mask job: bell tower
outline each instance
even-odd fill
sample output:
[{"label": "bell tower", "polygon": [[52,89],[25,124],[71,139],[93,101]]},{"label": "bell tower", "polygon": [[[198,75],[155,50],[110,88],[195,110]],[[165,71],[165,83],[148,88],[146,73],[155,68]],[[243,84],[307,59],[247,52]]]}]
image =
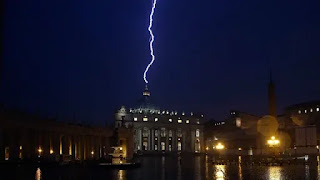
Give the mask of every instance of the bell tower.
[{"label": "bell tower", "polygon": [[268,114],[276,118],[277,118],[276,102],[275,87],[272,77],[272,73],[270,70],[270,78],[268,88],[268,110],[269,110]]}]

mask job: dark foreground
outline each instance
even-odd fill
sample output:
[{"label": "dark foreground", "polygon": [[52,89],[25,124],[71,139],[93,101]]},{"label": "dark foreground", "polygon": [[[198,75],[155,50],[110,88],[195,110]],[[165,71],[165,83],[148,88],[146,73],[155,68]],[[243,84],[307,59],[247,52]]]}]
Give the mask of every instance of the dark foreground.
[{"label": "dark foreground", "polygon": [[190,155],[186,156],[183,156],[181,160],[176,157],[167,156],[167,157],[156,156],[144,157],[142,159],[142,164],[140,168],[130,169],[125,170],[109,169],[102,167],[63,166],[53,167],[21,166],[2,166],[0,170],[1,171],[1,175],[0,179],[17,179],[21,180],[30,179],[36,179],[40,177],[40,171],[42,180],[80,180],[85,179],[91,180],[96,179],[100,180],[113,179],[117,179],[121,180],[126,179],[131,179],[135,180],[142,179],[179,179],[183,180],[188,179],[259,179],[312,179],[318,179],[320,174],[320,166],[314,165],[294,165],[272,166],[262,166],[244,164],[218,165],[213,165],[206,156],[197,156]]}]

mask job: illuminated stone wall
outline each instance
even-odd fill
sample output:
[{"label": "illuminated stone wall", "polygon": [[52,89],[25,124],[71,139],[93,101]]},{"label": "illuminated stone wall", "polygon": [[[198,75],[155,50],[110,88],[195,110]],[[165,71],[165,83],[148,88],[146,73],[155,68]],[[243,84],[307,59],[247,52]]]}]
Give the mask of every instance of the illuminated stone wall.
[{"label": "illuminated stone wall", "polygon": [[[42,119],[29,115],[16,112],[10,112],[2,111],[0,114],[0,159],[4,161],[7,155],[9,160],[24,159],[35,159],[40,157],[53,160],[57,160],[61,159],[66,160],[86,160],[106,158],[111,151],[110,139],[114,132],[113,127],[97,127],[78,125],[54,121],[46,119]],[[127,144],[133,143],[129,132],[123,131],[119,137],[125,139]],[[132,148],[127,148],[127,153],[131,157],[133,152]]]},{"label": "illuminated stone wall", "polygon": [[[126,109],[125,107],[121,107],[115,114],[115,123],[116,127],[132,127],[134,135],[133,138],[135,152],[140,151],[156,153],[159,152],[176,152],[180,151],[185,152],[193,152],[197,153],[204,152],[203,118],[203,115],[196,115],[192,113],[187,114],[183,113],[178,113],[174,111],[151,109]],[[195,132],[198,131],[198,134]]]}]

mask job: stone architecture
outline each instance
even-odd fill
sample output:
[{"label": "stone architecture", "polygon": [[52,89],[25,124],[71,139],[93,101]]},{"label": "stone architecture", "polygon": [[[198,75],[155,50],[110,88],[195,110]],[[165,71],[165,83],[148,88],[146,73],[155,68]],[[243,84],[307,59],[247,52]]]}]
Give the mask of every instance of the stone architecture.
[{"label": "stone architecture", "polygon": [[179,113],[175,111],[164,110],[156,107],[151,102],[150,97],[150,93],[147,86],[143,92],[143,96],[140,100],[138,106],[134,108],[125,108],[123,105],[115,114],[115,123],[116,127],[132,127],[134,132],[134,148],[135,152],[140,151],[152,153],[161,152],[189,152],[198,153],[203,152],[204,148],[203,121],[203,115],[194,113]]},{"label": "stone architecture", "polygon": [[275,86],[272,78],[272,74],[270,72],[270,79],[268,89],[268,112],[270,116],[277,117],[276,99]]},{"label": "stone architecture", "polygon": [[[113,127],[102,127],[86,126],[78,124],[71,124],[48,119],[39,118],[39,117],[17,111],[0,109],[0,154],[1,160],[34,159],[40,158],[44,159],[57,161],[86,160],[100,159],[107,158],[108,153],[112,152],[111,143],[114,131]],[[119,139],[117,140],[124,150],[127,158],[131,158],[133,154],[132,137],[132,133],[130,129],[119,128],[118,132]]]},{"label": "stone architecture", "polygon": [[210,121],[205,124],[205,129],[206,151],[210,152],[214,151],[215,146],[219,143],[222,143],[228,150],[232,150],[231,152],[232,154],[247,155],[250,150],[257,148],[257,142],[259,139],[259,134],[257,130],[257,122],[261,117],[246,113],[235,110],[231,110],[228,118],[224,121],[218,122],[214,121]]},{"label": "stone architecture", "polygon": [[291,155],[308,154],[314,154],[319,152],[320,134],[320,101],[316,101],[292,105],[286,108],[283,114],[278,115],[276,109],[276,104],[275,87],[271,76],[268,87],[268,115],[264,116],[258,116],[234,110],[231,111],[229,117],[222,122],[210,121],[205,124],[205,140],[207,150],[212,150],[217,142],[222,142],[228,150],[224,151],[225,153],[243,155],[255,154],[260,155],[270,153],[274,153],[275,148],[267,142],[273,137],[281,142],[277,145],[277,151]]}]

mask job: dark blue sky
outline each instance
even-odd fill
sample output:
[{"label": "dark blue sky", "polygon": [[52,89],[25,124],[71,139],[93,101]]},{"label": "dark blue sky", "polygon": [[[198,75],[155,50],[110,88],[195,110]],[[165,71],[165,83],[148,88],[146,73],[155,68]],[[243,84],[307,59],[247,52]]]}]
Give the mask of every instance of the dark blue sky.
[{"label": "dark blue sky", "polygon": [[[157,8],[154,17],[155,48],[156,62],[151,68],[148,76],[151,94],[157,104],[168,109],[203,112],[209,118],[220,120],[227,116],[230,109],[236,109],[260,115],[267,113],[267,86],[270,66],[272,67],[276,89],[278,108],[280,112],[285,106],[299,102],[320,99],[320,0],[248,0],[244,1],[232,0],[158,0]],[[121,105],[134,105],[144,89],[143,72],[150,59],[148,45],[149,35],[147,29],[152,0],[110,0],[106,1],[94,0],[87,1],[79,0],[53,0],[49,1],[37,0],[6,0],[4,52],[1,93],[1,102],[9,106],[50,116],[58,115],[61,120],[71,120],[74,113],[78,121],[96,123],[112,122],[114,110]]]}]

